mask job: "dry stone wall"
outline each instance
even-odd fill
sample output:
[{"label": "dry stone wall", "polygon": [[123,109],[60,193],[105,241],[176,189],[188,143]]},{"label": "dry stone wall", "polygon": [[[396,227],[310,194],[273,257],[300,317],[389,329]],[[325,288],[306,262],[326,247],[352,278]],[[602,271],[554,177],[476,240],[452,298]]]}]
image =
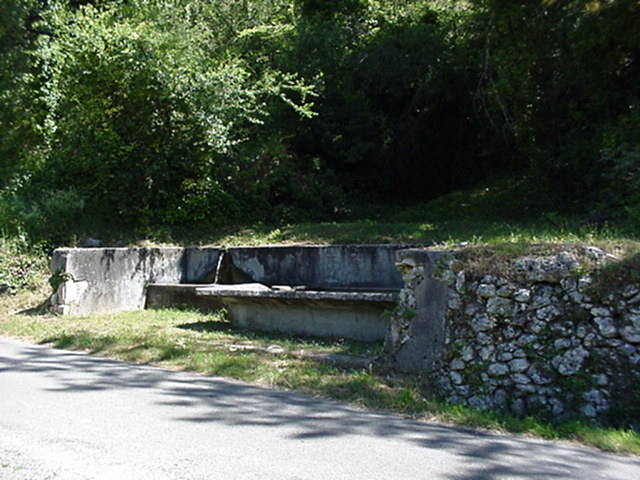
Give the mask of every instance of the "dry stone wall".
[{"label": "dry stone wall", "polygon": [[[384,347],[397,366],[405,370],[426,372],[435,389],[451,401],[483,409],[503,409],[518,414],[541,414],[556,418],[578,416],[610,418],[638,421],[640,412],[640,284],[628,284],[614,290],[596,288],[595,281],[601,268],[614,259],[602,250],[594,247],[570,247],[550,255],[521,257],[506,261],[499,273],[479,275],[459,253],[438,254],[415,250],[400,252],[398,264],[406,282]],[[442,343],[430,343],[427,332],[415,327],[425,322],[426,305],[435,301],[442,310]],[[444,293],[435,299],[425,294],[424,283],[437,284]]]}]

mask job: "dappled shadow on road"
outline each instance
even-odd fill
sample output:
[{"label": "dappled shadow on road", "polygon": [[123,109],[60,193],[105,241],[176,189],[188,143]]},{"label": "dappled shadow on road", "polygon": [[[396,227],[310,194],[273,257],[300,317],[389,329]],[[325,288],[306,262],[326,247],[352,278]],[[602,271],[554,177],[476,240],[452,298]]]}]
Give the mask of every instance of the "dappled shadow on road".
[{"label": "dappled shadow on road", "polygon": [[[141,389],[154,390],[157,405],[166,409],[174,422],[219,423],[232,426],[250,426],[276,429],[281,438],[310,441],[349,436],[367,436],[393,440],[402,449],[402,445],[423,452],[426,458],[435,450],[444,450],[463,459],[464,468],[449,472],[445,467],[436,478],[489,480],[506,478],[539,479],[570,478],[624,478],[609,475],[613,456],[586,449],[517,437],[509,437],[367,412],[335,402],[317,399],[304,395],[268,389],[228,380],[123,363],[79,353],[61,351],[12,341],[10,345],[13,354],[0,353],[0,379],[3,372],[40,372],[55,380],[49,391],[74,392],[109,390],[125,390],[133,395]],[[615,460],[640,471],[640,460],[615,456]]]}]

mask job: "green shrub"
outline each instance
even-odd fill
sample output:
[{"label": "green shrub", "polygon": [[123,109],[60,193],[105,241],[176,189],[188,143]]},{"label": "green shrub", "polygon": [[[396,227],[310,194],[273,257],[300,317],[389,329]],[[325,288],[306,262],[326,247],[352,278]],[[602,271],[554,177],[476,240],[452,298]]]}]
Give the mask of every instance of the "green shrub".
[{"label": "green shrub", "polygon": [[0,237],[0,296],[5,295],[12,295],[24,289],[34,288],[42,278],[43,274],[47,269],[46,257],[40,253],[28,247],[28,243],[24,237],[16,237],[12,238],[4,237]]}]

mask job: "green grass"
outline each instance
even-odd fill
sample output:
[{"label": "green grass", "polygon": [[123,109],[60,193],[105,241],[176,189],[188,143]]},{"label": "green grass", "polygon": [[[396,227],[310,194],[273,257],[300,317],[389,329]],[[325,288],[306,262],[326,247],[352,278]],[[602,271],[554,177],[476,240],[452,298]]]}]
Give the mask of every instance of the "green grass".
[{"label": "green grass", "polygon": [[607,223],[593,224],[586,222],[583,215],[561,215],[553,211],[542,211],[530,200],[536,196],[527,193],[526,178],[512,177],[495,181],[469,190],[453,192],[428,202],[398,203],[389,202],[375,203],[354,200],[339,221],[268,225],[262,224],[236,226],[226,229],[210,229],[198,230],[196,226],[181,230],[158,230],[138,232],[107,232],[101,237],[107,244],[130,245],[208,244],[225,246],[277,244],[333,244],[376,243],[433,244],[448,246],[463,244],[532,243],[550,243],[603,242],[640,239],[640,231],[631,228],[627,213],[620,212]]},{"label": "green grass", "polygon": [[170,235],[150,236],[145,241],[136,241],[135,244],[165,244],[188,243],[228,246],[278,244],[352,244],[357,243],[378,244],[383,243],[418,244],[450,246],[467,243],[471,244],[526,243],[554,243],[603,242],[628,238],[613,229],[601,229],[580,225],[577,220],[572,220],[562,227],[557,227],[548,223],[543,219],[533,219],[526,221],[499,221],[482,218],[452,218],[395,221],[368,219],[360,219],[338,222],[328,222],[273,226],[269,225],[256,225],[232,231],[216,231],[209,235],[200,231],[196,237],[192,236],[187,239]]}]

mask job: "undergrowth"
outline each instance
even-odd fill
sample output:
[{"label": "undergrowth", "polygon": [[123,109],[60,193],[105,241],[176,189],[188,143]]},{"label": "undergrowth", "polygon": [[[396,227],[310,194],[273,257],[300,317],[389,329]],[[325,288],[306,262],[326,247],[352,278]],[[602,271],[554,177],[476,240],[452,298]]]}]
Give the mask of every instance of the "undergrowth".
[{"label": "undergrowth", "polygon": [[43,282],[43,276],[47,269],[47,257],[40,249],[31,247],[23,237],[9,238],[0,236],[0,295],[13,295],[22,290],[27,290],[36,288]]}]

